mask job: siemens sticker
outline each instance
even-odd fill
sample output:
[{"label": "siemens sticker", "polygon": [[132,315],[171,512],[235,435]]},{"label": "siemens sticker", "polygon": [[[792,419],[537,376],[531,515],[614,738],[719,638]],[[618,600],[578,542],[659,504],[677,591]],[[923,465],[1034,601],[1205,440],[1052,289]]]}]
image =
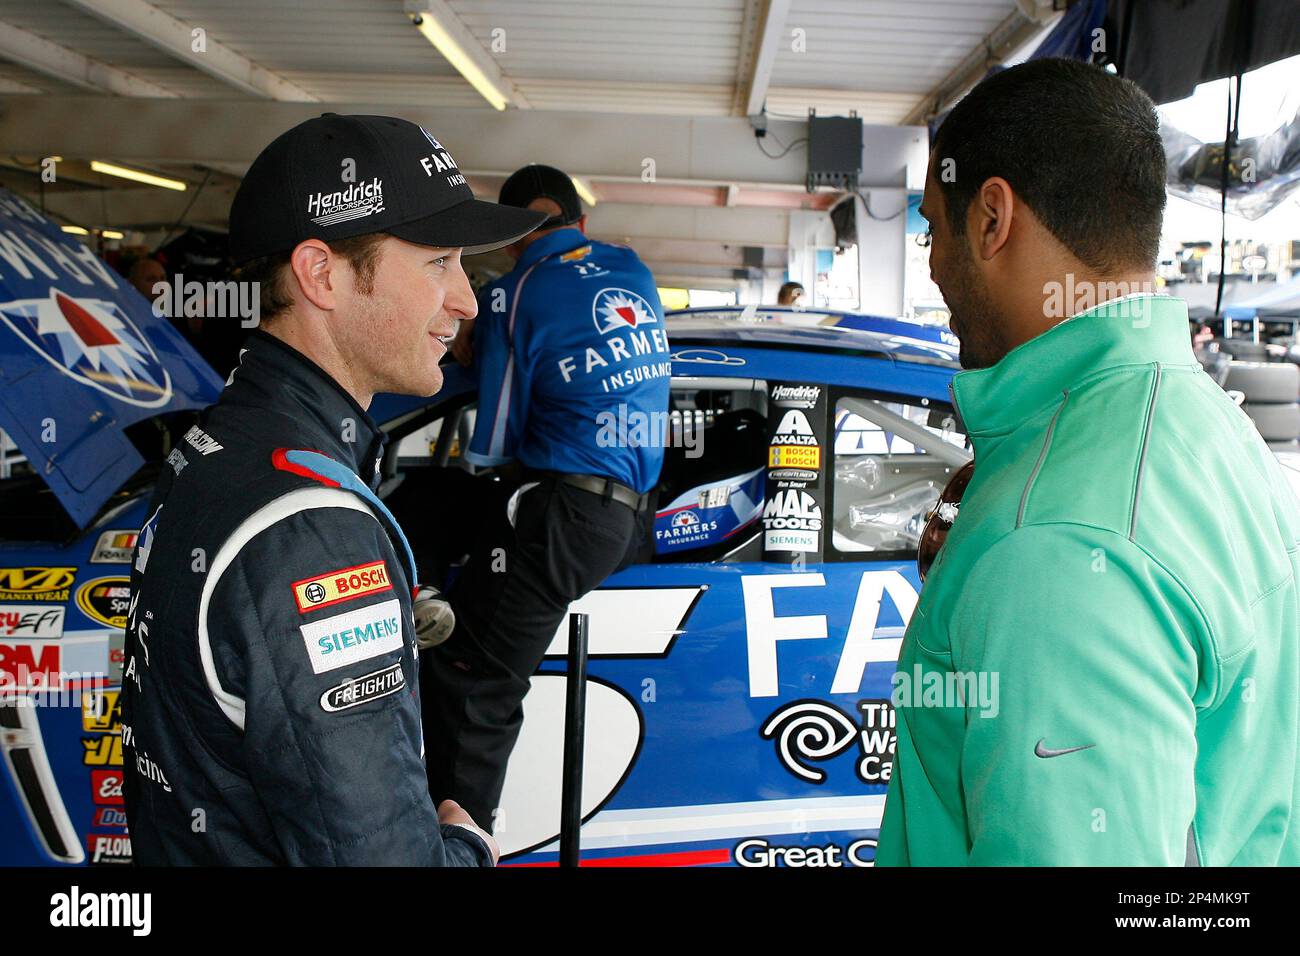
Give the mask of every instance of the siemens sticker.
[{"label": "siemens sticker", "polygon": [[382,603],[354,610],[300,626],[313,671],[318,674],[333,670],[386,653],[403,650],[402,624],[399,600],[393,599]]}]

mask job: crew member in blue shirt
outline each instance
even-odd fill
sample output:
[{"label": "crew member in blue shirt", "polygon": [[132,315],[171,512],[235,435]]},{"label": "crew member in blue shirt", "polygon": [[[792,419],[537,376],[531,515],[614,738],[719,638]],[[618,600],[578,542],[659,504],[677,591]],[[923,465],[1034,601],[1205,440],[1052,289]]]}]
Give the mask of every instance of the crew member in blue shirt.
[{"label": "crew member in blue shirt", "polygon": [[523,722],[522,702],[532,677],[573,602],[636,558],[653,524],[652,496],[663,462],[671,362],[662,308],[651,272],[631,249],[588,239],[580,201],[569,175],[549,166],[529,165],[515,172],[501,188],[500,204],[546,212],[549,217],[534,233],[506,248],[517,261],[513,270],[480,290],[477,322],[463,322],[452,350],[458,360],[478,370],[478,414],[466,459],[504,475],[497,496],[484,509],[469,559],[447,594],[457,623],[447,640],[427,651],[421,671],[431,793],[454,795],[475,820],[495,822],[508,760]]}]

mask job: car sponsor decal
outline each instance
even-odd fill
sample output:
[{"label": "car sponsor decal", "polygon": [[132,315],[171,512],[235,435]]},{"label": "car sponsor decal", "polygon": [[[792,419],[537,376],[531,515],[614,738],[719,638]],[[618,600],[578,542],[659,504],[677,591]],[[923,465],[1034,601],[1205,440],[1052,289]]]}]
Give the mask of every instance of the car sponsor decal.
[{"label": "car sponsor decal", "polygon": [[395,598],[383,603],[360,608],[299,626],[314,673],[319,674],[387,653],[402,650],[404,646],[400,602]]},{"label": "car sponsor decal", "polygon": [[83,749],[82,759],[83,765],[95,767],[119,767],[123,766],[122,753],[122,737],[118,734],[90,737],[82,737],[81,741]]},{"label": "car sponsor decal", "polygon": [[60,686],[62,665],[62,646],[58,643],[16,643],[0,642],[0,686],[6,690],[15,689],[52,689]]},{"label": "car sponsor decal", "polygon": [[83,584],[77,591],[76,602],[78,608],[89,618],[114,629],[122,629],[126,627],[130,595],[130,579],[123,576],[114,576],[94,579]]},{"label": "car sponsor decal", "polygon": [[123,781],[124,775],[122,769],[100,770],[91,771],[91,780],[92,800],[97,805],[124,806],[123,788]]},{"label": "car sponsor decal", "polygon": [[380,560],[371,563],[344,568],[320,574],[294,582],[291,586],[299,613],[305,613],[371,594],[392,590],[392,586],[385,561]]},{"label": "car sponsor decal", "polygon": [[83,730],[89,733],[120,733],[121,727],[120,690],[94,690],[82,694],[82,720]]},{"label": "car sponsor decal", "polygon": [[57,605],[13,604],[0,604],[0,637],[33,638],[57,638],[63,635],[65,608]]},{"label": "car sponsor decal", "polygon": [[92,826],[97,828],[108,827],[118,827],[125,828],[127,824],[127,818],[124,810],[112,807],[101,807],[96,808]]},{"label": "car sponsor decal", "polygon": [[126,530],[109,530],[101,533],[91,554],[90,563],[126,564],[130,562],[132,553],[138,538],[138,532]]},{"label": "car sponsor decal", "polygon": [[861,749],[856,767],[858,779],[868,784],[889,784],[896,744],[895,715],[889,700],[871,699],[858,701],[857,708],[861,715],[861,725],[847,712],[829,701],[801,699],[782,706],[770,715],[760,730],[761,738],[774,740],[777,758],[784,769],[800,780],[820,785],[827,780],[827,772],[809,763],[828,761],[849,750],[856,742]]},{"label": "car sponsor decal", "polygon": [[349,709],[396,693],[405,687],[405,679],[400,661],[388,667],[356,678],[350,678],[337,685],[326,690],[320,697],[320,706],[327,712],[333,713]]},{"label": "car sponsor decal", "polygon": [[0,304],[0,318],[34,351],[71,380],[127,403],[149,409],[164,405],[172,398],[172,383],[168,371],[150,343],[121,308],[112,300],[74,297],[51,287],[48,297],[12,301]]},{"label": "car sponsor decal", "polygon": [[0,601],[11,602],[25,601],[36,602],[67,602],[76,572],[76,567],[0,567]]},{"label": "car sponsor decal", "polygon": [[784,408],[790,408],[813,409],[818,403],[821,396],[821,387],[808,385],[776,385],[772,390],[771,401],[775,404]]},{"label": "car sponsor decal", "polygon": [[90,864],[130,864],[132,857],[130,836],[119,834],[86,834],[87,848]]}]

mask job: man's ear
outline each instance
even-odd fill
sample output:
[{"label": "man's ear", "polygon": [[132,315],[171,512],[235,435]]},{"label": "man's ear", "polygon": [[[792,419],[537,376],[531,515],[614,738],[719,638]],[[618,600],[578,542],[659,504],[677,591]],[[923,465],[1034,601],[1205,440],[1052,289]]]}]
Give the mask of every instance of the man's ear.
[{"label": "man's ear", "polygon": [[337,261],[328,247],[318,239],[308,239],[300,243],[291,254],[290,265],[298,290],[304,298],[317,308],[326,311],[332,311],[337,305],[337,277],[331,270]]},{"label": "man's ear", "polygon": [[991,177],[983,183],[971,202],[968,210],[967,233],[973,245],[973,254],[986,261],[991,259],[1003,249],[1009,239],[1015,203],[1014,193],[1009,183],[1001,177]]}]

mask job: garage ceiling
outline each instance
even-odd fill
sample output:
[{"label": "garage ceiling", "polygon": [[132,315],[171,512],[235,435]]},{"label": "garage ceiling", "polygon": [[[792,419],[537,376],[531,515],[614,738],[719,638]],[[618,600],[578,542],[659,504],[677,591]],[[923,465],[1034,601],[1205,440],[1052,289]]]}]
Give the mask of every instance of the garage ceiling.
[{"label": "garage ceiling", "polygon": [[[968,74],[1045,32],[1054,20],[1051,0],[605,0],[418,0],[438,23],[466,41],[470,54],[496,76],[512,102],[498,114],[415,28],[401,0],[48,0],[0,0],[0,182],[28,195],[40,189],[35,161],[50,152],[64,156],[71,189],[49,191],[50,209],[84,224],[147,228],[194,198],[104,180],[79,163],[93,158],[133,162],[204,188],[207,195],[191,204],[186,221],[221,226],[232,189],[262,139],[241,151],[211,144],[239,143],[323,111],[385,110],[445,129],[444,116],[475,115],[470,127],[498,148],[486,154],[475,141],[455,150],[478,192],[493,194],[502,174],[522,163],[563,156],[570,172],[587,176],[600,203],[592,217],[595,233],[602,218],[636,224],[625,208],[643,205],[757,207],[769,212],[762,244],[783,232],[790,208],[823,209],[835,196],[804,193],[801,149],[781,161],[758,160],[747,116],[766,105],[775,141],[798,141],[809,109],[828,115],[856,111],[866,123],[889,127],[921,116]],[[691,154],[649,184],[638,174],[646,148],[620,158],[612,154],[637,125],[688,140]],[[554,114],[555,145],[598,144],[602,160],[585,169],[584,154],[517,146],[525,126],[508,118],[521,112]],[[891,146],[884,151],[888,168],[869,172],[879,186],[903,186],[901,154]],[[167,139],[144,156],[130,146],[145,139],[143,125],[172,122]],[[202,136],[161,108],[170,102],[202,118],[208,129]],[[655,127],[655,116],[690,118],[688,126]],[[195,28],[203,29],[208,48],[196,54],[189,41]],[[707,236],[649,237],[718,242],[716,227]],[[734,235],[735,256],[746,236]]]}]

